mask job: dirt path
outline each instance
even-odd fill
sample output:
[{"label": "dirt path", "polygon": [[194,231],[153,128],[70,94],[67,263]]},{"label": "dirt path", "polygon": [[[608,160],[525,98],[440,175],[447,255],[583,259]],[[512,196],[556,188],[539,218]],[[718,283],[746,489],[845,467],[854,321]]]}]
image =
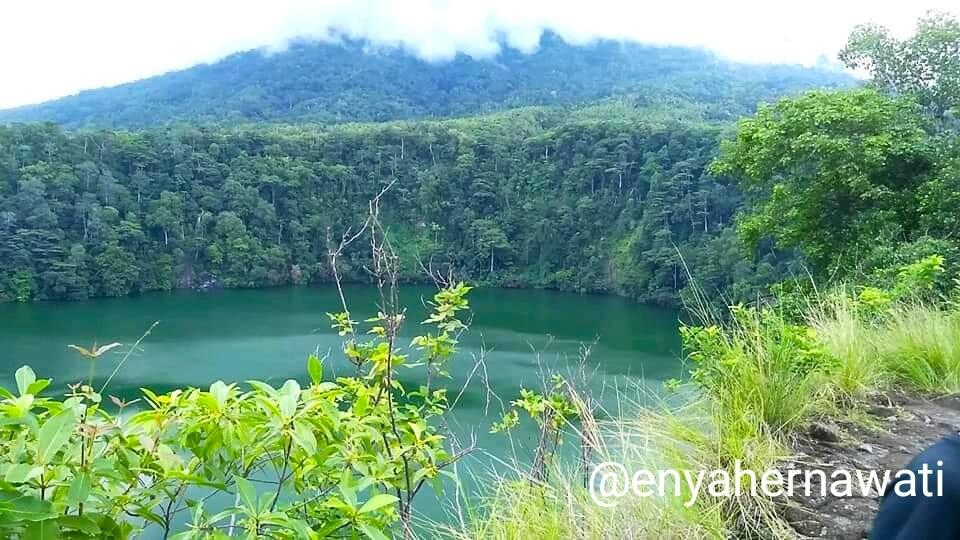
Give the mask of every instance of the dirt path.
[{"label": "dirt path", "polygon": [[[960,431],[960,395],[932,400],[923,400],[900,395],[876,400],[867,412],[877,429],[870,429],[852,424],[817,423],[811,426],[809,433],[797,441],[794,448],[797,454],[796,463],[800,469],[820,468],[826,471],[837,468],[884,471],[902,469],[914,455],[945,435]],[[873,493],[868,497],[839,498],[830,496],[820,497],[820,487],[813,486],[811,498],[796,496],[782,508],[782,513],[801,538],[860,539],[867,537],[879,502],[879,494]],[[792,464],[786,464],[785,469],[791,468]]]}]

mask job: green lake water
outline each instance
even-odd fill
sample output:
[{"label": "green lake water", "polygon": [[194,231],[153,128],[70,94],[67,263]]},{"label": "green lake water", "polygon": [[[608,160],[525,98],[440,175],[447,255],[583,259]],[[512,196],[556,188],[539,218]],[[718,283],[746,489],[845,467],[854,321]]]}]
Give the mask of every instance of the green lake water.
[{"label": "green lake water", "polygon": [[[132,343],[156,320],[159,324],[115,377],[107,393],[127,398],[138,397],[140,386],[163,391],[179,386],[206,386],[219,379],[229,382],[260,378],[277,386],[290,377],[306,383],[305,359],[311,352],[330,353],[326,374],[351,375],[351,368],[338,356],[340,338],[331,331],[325,312],[342,310],[334,287],[170,293],[72,303],[0,304],[0,378],[6,387],[12,387],[14,370],[29,363],[39,376],[55,379],[49,392],[62,392],[67,384],[87,378],[88,363],[67,348],[67,344]],[[566,373],[575,371],[583,346],[592,347],[580,385],[589,388],[609,408],[617,407],[615,386],[638,382],[657,389],[663,380],[681,375],[677,312],[646,307],[617,297],[580,295],[548,291],[481,288],[471,292],[472,321],[470,331],[464,335],[447,384],[451,401],[460,394],[449,420],[453,434],[465,442],[475,435],[479,448],[464,464],[472,472],[464,487],[474,490],[485,474],[497,467],[494,456],[511,462],[537,443],[533,429],[518,431],[511,449],[502,435],[489,435],[489,427],[503,413],[498,397],[508,403],[522,387],[541,388],[543,368]],[[404,335],[412,336],[427,312],[421,303],[435,292],[428,287],[404,286],[400,297],[409,310]],[[354,320],[372,316],[376,299],[374,288],[354,286],[345,288]],[[112,372],[120,355],[109,355],[98,362],[97,375],[101,379]],[[424,374],[416,369],[401,372],[403,382],[414,385]],[[436,516],[443,508],[426,498],[427,515]],[[482,350],[486,369],[473,369]]]}]

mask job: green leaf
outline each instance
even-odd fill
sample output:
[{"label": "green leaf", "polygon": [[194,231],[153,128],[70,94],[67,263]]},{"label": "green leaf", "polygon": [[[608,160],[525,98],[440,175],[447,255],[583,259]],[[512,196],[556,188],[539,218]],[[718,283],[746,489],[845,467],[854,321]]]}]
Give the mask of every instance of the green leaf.
[{"label": "green leaf", "polygon": [[289,419],[295,414],[300,396],[301,389],[299,385],[296,381],[291,379],[286,381],[280,391],[278,402],[281,414],[284,419]]},{"label": "green leaf", "polygon": [[61,538],[59,525],[56,520],[52,519],[32,522],[28,525],[22,538],[24,540],[57,540]]},{"label": "green leaf", "polygon": [[70,485],[67,500],[69,505],[76,506],[85,502],[89,496],[92,483],[90,473],[85,471],[74,478]]},{"label": "green leaf", "polygon": [[234,507],[230,507],[207,518],[206,521],[209,524],[215,524],[237,513],[238,508]]},{"label": "green leaf", "polygon": [[147,388],[142,388],[141,386],[140,390],[146,397],[151,406],[156,407],[159,403],[159,398],[154,392]]},{"label": "green leaf", "polygon": [[263,523],[279,526],[296,533],[296,538],[301,539],[310,539],[312,536],[312,532],[308,524],[304,521],[291,518],[283,513],[276,513],[263,519]]},{"label": "green leaf", "polygon": [[363,417],[366,413],[369,407],[369,396],[365,393],[361,393],[356,399],[353,406],[355,415],[359,417]]},{"label": "green leaf", "polygon": [[209,392],[214,398],[219,410],[225,403],[229,394],[229,387],[223,382],[218,380],[210,386]]},{"label": "green leaf", "polygon": [[127,522],[123,521],[119,523],[109,516],[96,514],[91,514],[90,517],[97,520],[97,525],[101,531],[99,538],[106,539],[123,540],[130,537],[131,527]]},{"label": "green leaf", "polygon": [[241,501],[246,508],[252,512],[257,511],[256,490],[252,483],[247,479],[240,477],[235,477],[236,484]]},{"label": "green leaf", "polygon": [[454,482],[458,487],[461,485],[460,480],[456,473],[452,471],[444,469],[439,470],[439,474],[448,478]]},{"label": "green leaf", "polygon": [[245,382],[258,391],[266,394],[271,397],[276,398],[277,396],[277,390],[268,384],[261,381],[253,380],[249,380]]},{"label": "green leaf", "polygon": [[393,504],[399,500],[396,496],[385,494],[377,494],[372,497],[363,504],[359,510],[360,515],[361,514],[373,512],[382,508]]},{"label": "green leaf", "polygon": [[35,400],[33,395],[29,394],[25,394],[18,397],[14,400],[12,410],[8,411],[8,415],[18,419],[23,419],[34,418],[31,427],[38,428],[34,416],[29,414]]},{"label": "green leaf", "polygon": [[311,428],[307,423],[300,421],[294,421],[293,439],[295,443],[310,455],[316,454],[317,449],[317,443],[316,438]]},{"label": "green leaf", "polygon": [[40,521],[57,517],[52,504],[37,497],[24,495],[14,491],[6,491],[0,494],[0,513],[5,519],[9,519],[13,521]]},{"label": "green leaf", "polygon": [[323,362],[315,355],[309,355],[307,362],[307,369],[310,377],[313,384],[318,384],[322,382],[323,368]]},{"label": "green leaf", "polygon": [[39,464],[47,464],[70,438],[76,421],[73,409],[66,409],[50,418],[48,418],[40,428],[37,439],[37,460]]},{"label": "green leaf", "polygon": [[361,523],[358,527],[366,536],[372,540],[389,540],[387,536],[379,529],[371,524],[365,523]]},{"label": "green leaf", "polygon": [[15,371],[15,378],[18,390],[20,395],[24,395],[30,393],[29,388],[36,380],[36,376],[31,367],[25,365]]},{"label": "green leaf", "polygon": [[329,523],[323,527],[314,531],[319,538],[326,538],[335,531],[339,530],[342,527],[349,523],[349,520],[345,518],[341,518],[333,521]]},{"label": "green leaf", "polygon": [[33,395],[37,395],[41,392],[50,384],[51,380],[49,379],[39,379],[29,385],[26,392]]},{"label": "green leaf", "polygon": [[100,537],[101,529],[94,520],[86,516],[60,516],[57,520],[61,529],[75,530],[96,537]]},{"label": "green leaf", "polygon": [[19,463],[12,466],[7,472],[4,478],[5,481],[14,484],[27,482],[32,479],[41,475],[43,471],[42,467],[37,467],[32,464]]}]

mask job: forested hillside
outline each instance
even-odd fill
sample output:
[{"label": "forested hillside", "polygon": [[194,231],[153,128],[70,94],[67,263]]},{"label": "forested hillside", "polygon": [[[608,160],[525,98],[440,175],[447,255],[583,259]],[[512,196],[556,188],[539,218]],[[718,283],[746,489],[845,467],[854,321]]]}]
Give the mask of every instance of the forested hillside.
[{"label": "forested hillside", "polygon": [[[744,295],[756,284],[782,276],[783,267],[770,252],[757,266],[738,245],[728,225],[741,200],[736,189],[703,171],[715,153],[722,128],[704,123],[662,124],[601,107],[574,111],[550,108],[531,108],[459,120],[346,125],[330,129],[311,127],[176,128],[132,133],[105,131],[69,134],[50,124],[0,127],[0,256],[0,292],[6,299],[75,298],[207,285],[253,287],[328,281],[326,260],[328,233],[336,239],[362,215],[367,203],[385,185],[396,182],[382,202],[387,220],[409,277],[422,276],[415,259],[451,266],[470,281],[587,291],[613,291],[646,301],[672,303],[686,281],[677,248],[707,288],[728,290],[736,282]],[[358,249],[347,259],[349,278],[363,278],[366,249]]]},{"label": "forested hillside", "polygon": [[[327,243],[355,225],[370,199],[391,182],[383,206],[408,279],[423,279],[418,261],[452,269],[473,282],[622,294],[647,302],[675,304],[687,283],[686,264],[706,290],[741,299],[785,275],[790,258],[764,245],[750,254],[740,246],[730,223],[742,200],[736,187],[704,171],[734,118],[753,112],[759,102],[813,87],[850,85],[847,75],[796,67],[735,65],[698,50],[608,42],[573,47],[548,33],[534,55],[507,49],[490,61],[461,56],[447,63],[428,63],[396,50],[371,50],[365,43],[323,44],[302,42],[278,54],[239,53],[220,62],[0,114],[0,120],[51,120],[59,124],[0,124],[0,261],[0,300],[75,299],[187,287],[253,287],[328,282]],[[364,280],[365,248],[348,254],[346,277]]]},{"label": "forested hillside", "polygon": [[270,54],[253,51],[235,54],[223,60],[111,88],[97,89],[38,105],[0,111],[0,122],[53,121],[65,127],[147,127],[179,122],[230,123],[259,121],[284,122],[307,121],[329,122],[372,121],[481,114],[529,105],[568,105],[617,96],[629,97],[637,106],[670,108],[695,103],[707,119],[731,120],[752,112],[758,102],[813,87],[849,86],[853,79],[840,73],[789,66],[758,66],[729,63],[703,51],[676,47],[657,47],[603,40],[588,46],[570,46],[554,35],[546,33],[537,52],[528,55],[507,47],[493,59],[474,59],[463,54],[448,62],[426,62],[398,49],[378,50],[363,42],[328,43],[302,42],[291,45],[287,51]]}]

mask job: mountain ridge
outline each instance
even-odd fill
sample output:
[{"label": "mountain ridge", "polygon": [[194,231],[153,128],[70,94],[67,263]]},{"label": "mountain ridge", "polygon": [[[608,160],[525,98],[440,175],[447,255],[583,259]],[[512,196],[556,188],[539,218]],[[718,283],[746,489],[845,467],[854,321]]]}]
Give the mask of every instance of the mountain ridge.
[{"label": "mountain ridge", "polygon": [[462,54],[446,62],[425,62],[398,48],[370,48],[366,42],[347,40],[335,43],[295,40],[284,51],[265,54],[261,49],[234,53],[220,60],[110,87],[87,90],[55,100],[0,111],[0,123],[50,121],[68,128],[146,128],[180,122],[224,123],[261,122],[367,122],[472,115],[531,105],[574,105],[615,97],[634,98],[640,105],[667,104],[678,101],[708,105],[707,117],[727,120],[751,111],[757,102],[815,87],[841,87],[853,84],[853,78],[843,73],[797,66],[740,64],[725,61],[705,50],[604,40],[585,45],[570,45],[554,34],[546,33],[537,51],[527,54],[506,46],[495,58],[478,59]]}]

